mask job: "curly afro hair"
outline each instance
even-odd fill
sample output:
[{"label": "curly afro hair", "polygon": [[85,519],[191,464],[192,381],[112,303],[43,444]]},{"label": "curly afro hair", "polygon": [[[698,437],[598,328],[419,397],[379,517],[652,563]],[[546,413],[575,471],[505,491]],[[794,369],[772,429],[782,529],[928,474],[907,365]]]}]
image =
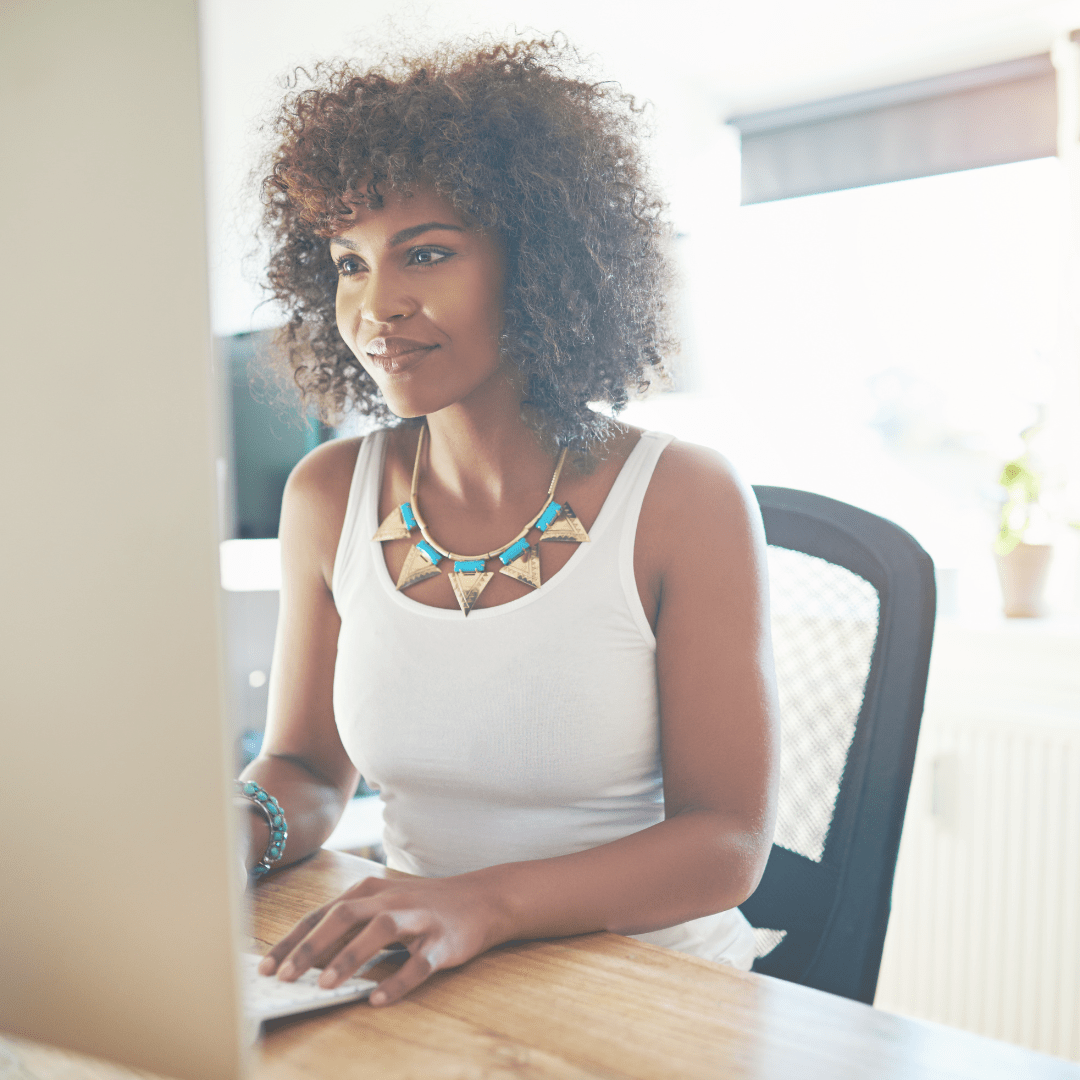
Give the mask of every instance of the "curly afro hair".
[{"label": "curly afro hair", "polygon": [[318,66],[307,88],[290,92],[276,119],[277,146],[263,184],[263,225],[271,241],[269,288],[290,315],[274,341],[304,399],[329,420],[356,411],[381,423],[396,423],[376,385],[339,335],[335,319],[336,270],[329,257],[326,239],[348,225],[354,204],[377,208],[388,190],[408,193],[423,185],[450,202],[465,220],[499,237],[507,254],[502,352],[525,374],[526,400],[538,413],[537,422],[563,444],[586,448],[603,436],[608,422],[587,404],[602,401],[619,411],[629,395],[665,378],[664,357],[675,349],[668,318],[665,205],[650,186],[637,145],[639,108],[617,85],[581,79],[579,55],[560,37],[529,42],[445,47],[434,55],[387,62],[363,71],[347,63]]}]

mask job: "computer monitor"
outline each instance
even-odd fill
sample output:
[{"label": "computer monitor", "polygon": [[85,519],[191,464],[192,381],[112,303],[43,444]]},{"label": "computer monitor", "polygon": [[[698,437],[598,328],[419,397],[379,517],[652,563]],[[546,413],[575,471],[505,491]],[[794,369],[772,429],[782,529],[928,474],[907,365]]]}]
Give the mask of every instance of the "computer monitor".
[{"label": "computer monitor", "polygon": [[218,616],[217,518],[213,443],[218,425],[212,385],[205,237],[196,4],[189,0],[135,4],[122,0],[52,0],[0,4],[0,57],[5,155],[0,184],[6,220],[1,294],[5,300],[0,563],[0,1031],[189,1080],[235,1080],[245,1070],[237,958],[242,923],[229,794],[232,746],[224,721]]}]

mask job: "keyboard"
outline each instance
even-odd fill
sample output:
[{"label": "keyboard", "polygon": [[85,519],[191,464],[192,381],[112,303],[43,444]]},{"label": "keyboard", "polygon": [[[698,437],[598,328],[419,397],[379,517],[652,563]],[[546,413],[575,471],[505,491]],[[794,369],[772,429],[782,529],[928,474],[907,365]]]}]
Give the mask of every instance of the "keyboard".
[{"label": "keyboard", "polygon": [[241,954],[241,975],[245,990],[245,1011],[250,1019],[259,1022],[293,1015],[351,1001],[364,1000],[377,985],[377,981],[362,977],[367,970],[386,959],[396,958],[405,959],[409,954],[401,950],[383,950],[362,967],[358,973],[331,989],[320,987],[317,982],[322,970],[315,968],[309,969],[293,982],[282,981],[275,976],[260,975],[257,969],[263,957],[252,954]]}]

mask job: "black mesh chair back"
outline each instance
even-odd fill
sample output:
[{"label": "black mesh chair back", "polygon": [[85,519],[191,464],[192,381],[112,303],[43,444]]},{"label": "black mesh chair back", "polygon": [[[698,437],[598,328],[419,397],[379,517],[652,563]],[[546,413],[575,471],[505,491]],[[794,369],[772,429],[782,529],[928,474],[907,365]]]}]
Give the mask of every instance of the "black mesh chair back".
[{"label": "black mesh chair back", "polygon": [[781,785],[775,842],[760,886],[740,908],[754,927],[759,949],[754,970],[872,1004],[889,913],[892,884],[923,706],[935,614],[935,584],[932,559],[907,532],[886,520],[839,501],[802,491],[759,486],[754,489],[761,507],[768,545],[772,623],[782,723]]}]

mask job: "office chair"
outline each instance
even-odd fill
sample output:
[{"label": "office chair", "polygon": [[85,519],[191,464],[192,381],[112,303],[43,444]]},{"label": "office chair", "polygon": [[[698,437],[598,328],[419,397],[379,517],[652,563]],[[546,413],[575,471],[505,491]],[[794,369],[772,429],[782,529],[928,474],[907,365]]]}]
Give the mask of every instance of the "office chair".
[{"label": "office chair", "polygon": [[754,927],[759,949],[754,970],[867,1003],[873,1001],[889,914],[892,884],[923,706],[935,616],[935,583],[932,559],[909,534],[891,522],[844,503],[805,491],[755,486],[768,541],[772,622],[782,725],[781,785],[775,842],[759,888],[740,908]]}]

